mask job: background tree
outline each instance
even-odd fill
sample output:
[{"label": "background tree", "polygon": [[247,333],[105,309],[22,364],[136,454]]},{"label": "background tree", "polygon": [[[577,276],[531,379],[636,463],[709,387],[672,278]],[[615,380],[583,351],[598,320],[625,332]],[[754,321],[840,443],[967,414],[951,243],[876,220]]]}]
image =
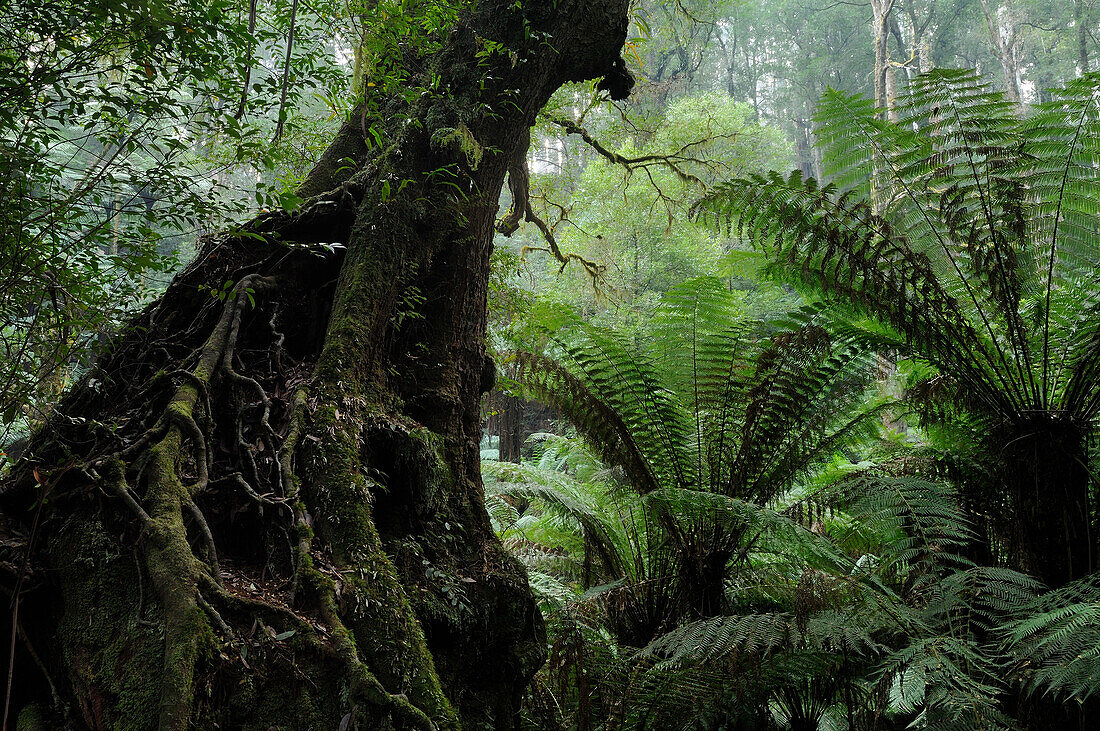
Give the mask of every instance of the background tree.
[{"label": "background tree", "polygon": [[[177,263],[170,255],[193,256],[197,236],[262,205],[276,208],[293,197],[268,173],[277,160],[291,167],[286,141],[304,141],[302,119],[293,112],[300,101],[343,84],[343,72],[331,57],[326,3],[291,18],[290,8],[254,1],[249,12],[218,2],[109,7],[59,0],[47,3],[11,3],[0,19],[0,90],[4,111],[0,113],[0,191],[7,202],[0,214],[0,394],[0,444],[5,445],[41,421],[66,384],[81,375],[93,349],[135,308],[163,288]],[[294,23],[294,53],[274,72],[261,62],[288,48],[288,24]],[[285,120],[284,148],[267,146],[276,123],[266,124],[267,116]]]}]

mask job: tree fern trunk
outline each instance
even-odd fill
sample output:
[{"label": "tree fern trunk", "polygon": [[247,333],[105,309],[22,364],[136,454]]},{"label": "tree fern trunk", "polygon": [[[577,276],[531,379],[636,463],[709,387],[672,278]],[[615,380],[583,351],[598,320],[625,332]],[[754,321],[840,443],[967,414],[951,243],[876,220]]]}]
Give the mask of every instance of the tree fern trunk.
[{"label": "tree fern trunk", "polygon": [[1091,531],[1091,488],[1085,432],[1078,424],[1042,415],[1015,428],[1003,441],[1003,456],[1006,467],[1005,478],[1016,506],[1017,530],[1021,566],[1053,588],[1090,574],[1095,569],[1095,541]]}]

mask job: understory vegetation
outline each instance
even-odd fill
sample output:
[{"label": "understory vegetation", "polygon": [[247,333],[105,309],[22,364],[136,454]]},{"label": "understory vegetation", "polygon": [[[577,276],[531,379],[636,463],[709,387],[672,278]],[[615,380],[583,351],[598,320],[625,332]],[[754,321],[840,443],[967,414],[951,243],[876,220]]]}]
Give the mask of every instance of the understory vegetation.
[{"label": "understory vegetation", "polygon": [[560,305],[534,306],[502,357],[514,394],[550,405],[565,431],[531,435],[524,462],[484,461],[489,509],[504,543],[524,562],[550,623],[551,657],[527,695],[533,727],[624,728],[1046,728],[1089,719],[1097,686],[1093,510],[1098,356],[1096,325],[1098,77],[1076,80],[1025,118],[971,72],[937,71],[915,79],[891,120],[881,119],[871,101],[837,91],[823,99],[817,119],[828,185],[795,174],[758,174],[718,184],[694,204],[693,215],[753,248],[731,258],[752,262],[768,284],[736,277],[692,279],[667,290],[641,323],[603,327]]},{"label": "understory vegetation", "polygon": [[890,731],[897,729],[1093,729],[1100,721],[1100,79],[1100,6],[1089,0],[875,0],[810,7],[798,0],[347,1],[15,2],[0,12],[0,584],[9,600],[0,638],[10,655],[1,728],[119,728]]}]

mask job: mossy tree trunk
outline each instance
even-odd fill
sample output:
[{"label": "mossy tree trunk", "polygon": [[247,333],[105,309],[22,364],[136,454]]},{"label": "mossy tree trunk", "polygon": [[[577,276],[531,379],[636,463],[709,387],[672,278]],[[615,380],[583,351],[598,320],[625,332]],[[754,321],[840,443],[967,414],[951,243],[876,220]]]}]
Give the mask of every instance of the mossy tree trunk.
[{"label": "mossy tree trunk", "polygon": [[[410,84],[424,85],[420,96],[370,100],[373,118],[355,113],[301,189],[306,201],[297,212],[268,214],[205,243],[198,258],[133,322],[33,441],[2,492],[4,585],[15,595],[16,656],[12,711],[23,727],[152,728],[513,728],[523,687],[544,659],[543,629],[521,568],[500,549],[483,507],[478,461],[479,399],[493,378],[484,350],[488,264],[499,193],[508,168],[525,153],[534,116],[560,84],[611,73],[626,34],[625,0],[480,0],[428,56],[410,59]],[[363,137],[367,122],[385,130],[383,146],[371,148]]]}]

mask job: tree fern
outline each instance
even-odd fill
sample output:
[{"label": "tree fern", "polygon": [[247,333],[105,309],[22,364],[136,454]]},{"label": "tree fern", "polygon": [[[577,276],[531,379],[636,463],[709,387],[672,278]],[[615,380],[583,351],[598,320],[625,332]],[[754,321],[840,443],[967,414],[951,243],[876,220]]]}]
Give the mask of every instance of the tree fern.
[{"label": "tree fern", "polygon": [[519,517],[497,528],[510,552],[525,565],[551,631],[550,661],[536,680],[536,687],[557,688],[550,696],[561,702],[548,709],[545,696],[539,703],[541,713],[561,713],[565,722],[583,726],[593,719],[613,716],[631,679],[630,663],[614,638],[627,642],[633,637],[650,637],[670,613],[669,597],[663,590],[669,583],[671,566],[658,534],[651,529],[648,512],[638,496],[615,485],[615,477],[578,440],[546,434],[531,437],[536,443],[536,461],[520,465],[483,461],[487,503],[505,502]]},{"label": "tree fern", "polygon": [[679,286],[665,296],[654,316],[651,337],[639,347],[629,339],[557,310],[544,320],[551,344],[541,353],[516,353],[519,374],[516,379],[528,392],[559,407],[606,460],[623,468],[629,481],[643,494],[664,487],[702,490],[765,502],[790,485],[809,466],[832,456],[834,450],[865,437],[883,403],[858,406],[869,384],[873,359],[865,346],[855,340],[831,336],[821,324],[819,312],[794,313],[784,324],[790,330],[769,338],[769,328],[737,321],[732,296],[720,280],[702,277]]},{"label": "tree fern", "polygon": [[1025,120],[970,72],[938,70],[917,78],[899,104],[900,122],[876,120],[870,103],[835,91],[825,96],[819,118],[830,184],[774,174],[729,182],[698,203],[696,212],[736,226],[737,233],[768,252],[772,271],[882,324],[875,340],[928,359],[954,386],[950,389],[962,408],[977,416],[985,449],[1000,460],[999,478],[1013,518],[997,538],[1014,547],[1017,564],[1056,586],[1083,575],[1095,561],[1090,505],[1094,487],[1087,469],[1089,436],[1095,432],[1100,399],[1100,183],[1100,75],[1090,74],[1069,84]]},{"label": "tree fern", "polygon": [[[640,497],[613,485],[614,477],[573,441],[540,436],[545,446],[534,465],[486,464],[488,494],[526,501],[521,518],[505,531],[505,539],[527,566],[555,630],[550,677],[571,677],[565,714],[598,714],[609,728],[706,728],[738,718],[751,729],[834,718],[864,729],[864,719],[885,715],[934,728],[1005,728],[1011,725],[999,709],[1014,652],[996,642],[998,624],[1035,604],[1036,583],[1013,571],[972,565],[959,551],[973,532],[951,487],[892,469],[872,467],[838,471],[842,478],[819,493],[832,512],[829,531],[813,530],[781,511],[717,493],[664,487]],[[703,516],[744,527],[743,544],[753,555],[728,579],[726,589],[736,600],[726,614],[665,626],[637,655],[602,628],[612,614],[642,607],[675,581],[667,544],[659,538],[667,524],[645,521],[653,514],[670,515],[690,526]],[[621,559],[604,562],[587,542],[603,540]],[[577,582],[587,555],[597,570],[580,591]],[[674,607],[665,603],[652,616],[667,616]],[[644,532],[651,541],[625,539]]]},{"label": "tree fern", "polygon": [[[737,301],[720,280],[702,277],[675,288],[665,296],[653,317],[653,327],[639,345],[623,335],[592,325],[565,311],[555,309],[543,316],[549,344],[542,352],[516,354],[516,380],[533,396],[548,402],[570,419],[604,459],[622,468],[627,482],[642,495],[690,491],[764,504],[791,489],[814,466],[830,460],[836,451],[865,439],[877,429],[882,402],[865,401],[873,365],[871,354],[857,340],[831,336],[816,312],[791,313],[784,325],[750,326],[737,319]],[[749,526],[725,512],[672,510],[663,501],[653,500],[676,570],[666,590],[674,594],[681,616],[704,616],[722,610],[726,602],[726,577],[733,564],[746,561],[742,548]]]},{"label": "tree fern", "polygon": [[1092,576],[1036,598],[1018,607],[1018,619],[1002,628],[1006,651],[1014,662],[1012,669],[1032,692],[1052,693],[1061,698],[1087,699],[1100,689],[1100,583]]},{"label": "tree fern", "polygon": [[[791,545],[791,534],[805,533],[792,554],[817,558],[804,563],[795,580],[787,576],[792,590],[786,610],[712,617],[687,623],[655,639],[641,654],[653,662],[650,673],[678,673],[687,667],[721,667],[733,657],[741,664],[754,657],[761,667],[785,666],[788,676],[773,680],[772,691],[789,713],[821,718],[833,704],[848,703],[847,716],[855,720],[868,705],[931,728],[1013,728],[1013,722],[1001,710],[1009,658],[993,638],[996,627],[1035,601],[1037,583],[1011,570],[973,566],[955,550],[968,539],[970,529],[950,487],[916,478],[889,478],[871,473],[859,476],[836,488],[838,504],[847,516],[834,541],[789,522],[786,537],[770,531],[767,541]],[[761,523],[782,527],[783,517],[756,507]],[[857,543],[843,535],[845,530],[862,535]],[[877,697],[872,688],[889,688],[887,696]],[[850,551],[858,544],[862,548],[857,560]],[[832,679],[831,686],[809,682]]]}]

